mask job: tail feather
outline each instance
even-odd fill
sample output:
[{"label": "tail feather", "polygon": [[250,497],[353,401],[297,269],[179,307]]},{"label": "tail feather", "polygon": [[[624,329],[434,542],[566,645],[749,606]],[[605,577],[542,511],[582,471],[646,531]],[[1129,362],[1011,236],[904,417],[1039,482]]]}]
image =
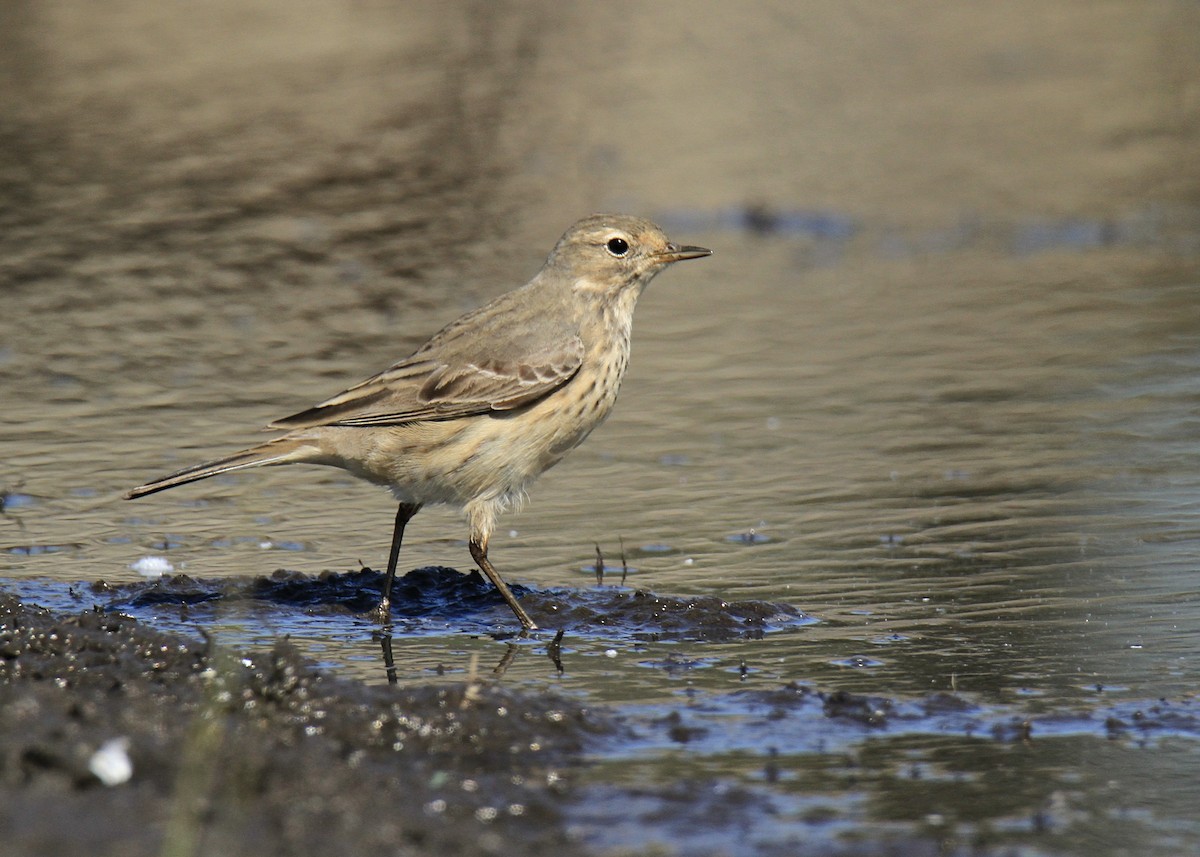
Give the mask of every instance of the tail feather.
[{"label": "tail feather", "polygon": [[124,495],[124,499],[133,499],[224,473],[248,468],[280,464],[303,460],[303,456],[298,454],[307,444],[303,441],[285,436],[213,461],[191,466],[148,482],[129,491]]}]

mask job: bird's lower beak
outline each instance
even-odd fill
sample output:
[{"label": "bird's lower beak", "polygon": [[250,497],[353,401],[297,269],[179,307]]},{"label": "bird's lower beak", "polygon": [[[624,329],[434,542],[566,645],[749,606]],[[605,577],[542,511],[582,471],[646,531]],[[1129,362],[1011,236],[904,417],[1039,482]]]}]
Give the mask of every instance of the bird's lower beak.
[{"label": "bird's lower beak", "polygon": [[695,246],[681,246],[673,244],[668,244],[666,250],[655,255],[663,261],[669,263],[685,260],[705,257],[712,254],[711,250],[703,247]]}]

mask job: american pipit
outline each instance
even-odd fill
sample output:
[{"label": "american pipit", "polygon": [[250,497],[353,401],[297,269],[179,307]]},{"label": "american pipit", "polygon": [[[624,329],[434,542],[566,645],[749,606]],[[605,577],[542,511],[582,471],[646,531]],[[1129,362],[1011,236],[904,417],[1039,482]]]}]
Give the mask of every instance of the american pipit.
[{"label": "american pipit", "polygon": [[302,463],[336,466],[368,481],[389,488],[399,503],[381,600],[372,615],[386,623],[390,614],[390,596],[405,526],[424,505],[441,503],[463,508],[468,522],[470,555],[499,591],[525,629],[537,628],[488,559],[488,543],[499,513],[522,497],[535,479],[583,441],[611,412],[628,362],[633,311],[640,293],[658,273],[673,262],[711,255],[707,248],[671,244],[661,229],[646,219],[620,215],[593,215],[574,224],[558,242],[532,281],[451,323],[411,355],[378,374],[309,409],[266,426],[288,432],[266,443],[153,480],[128,492],[127,500],[230,471],[260,466]]}]

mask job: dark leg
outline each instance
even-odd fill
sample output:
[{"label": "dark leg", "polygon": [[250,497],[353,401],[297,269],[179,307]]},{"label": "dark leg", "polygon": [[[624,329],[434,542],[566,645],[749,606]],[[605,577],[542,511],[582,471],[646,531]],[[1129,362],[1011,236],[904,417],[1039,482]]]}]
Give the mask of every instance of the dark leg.
[{"label": "dark leg", "polygon": [[386,624],[390,623],[390,598],[395,576],[399,553],[406,525],[421,508],[420,504],[409,504],[401,503],[398,508],[394,528],[386,575],[382,590],[380,603],[369,615],[381,623]]},{"label": "dark leg", "polygon": [[501,677],[505,674],[519,653],[520,647],[513,643],[508,643],[506,647],[506,652],[498,664],[492,670],[494,676]]},{"label": "dark leg", "polygon": [[522,607],[507,585],[492,565],[487,556],[487,542],[485,538],[482,542],[472,539],[469,544],[470,553],[480,568],[498,590],[521,624],[524,630],[537,630],[537,626]]},{"label": "dark leg", "polygon": [[385,673],[389,684],[394,685],[398,683],[398,676],[393,654],[392,645],[392,636],[389,630],[385,630],[380,639],[385,667]]}]

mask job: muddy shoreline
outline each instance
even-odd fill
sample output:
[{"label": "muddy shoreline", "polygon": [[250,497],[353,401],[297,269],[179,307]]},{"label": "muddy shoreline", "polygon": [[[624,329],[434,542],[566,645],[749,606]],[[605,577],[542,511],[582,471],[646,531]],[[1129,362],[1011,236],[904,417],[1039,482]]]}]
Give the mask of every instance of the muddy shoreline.
[{"label": "muddy shoreline", "polygon": [[[219,853],[228,854],[541,854],[580,849],[567,834],[562,812],[562,768],[577,762],[587,744],[617,728],[610,718],[574,701],[543,695],[534,698],[482,680],[415,688],[370,687],[317,670],[284,641],[265,653],[235,652],[152,630],[130,617],[98,611],[59,616],[5,594],[0,597],[0,781],[3,785],[2,835],[8,855]],[[129,780],[105,785],[95,771],[98,751],[114,740],[126,745],[132,769]]]},{"label": "muddy shoreline", "polygon": [[[0,593],[0,825],[6,855],[325,854],[640,854],[634,843],[681,843],[697,854],[729,854],[731,830],[754,831],[756,854],[1008,854],[1002,839],[982,829],[970,837],[933,827],[878,830],[866,837],[817,808],[789,825],[786,787],[819,758],[845,756],[828,786],[831,796],[871,775],[866,759],[872,741],[905,741],[904,736],[954,736],[978,743],[981,757],[1019,747],[1024,754],[1052,754],[1078,740],[1145,749],[1200,735],[1200,712],[1193,699],[1105,703],[1102,687],[1084,707],[993,706],[967,695],[940,692],[909,699],[821,690],[798,682],[715,695],[683,694],[675,703],[639,708],[588,705],[586,698],[504,681],[504,669],[474,661],[464,680],[407,678],[397,685],[363,683],[317,667],[285,637],[267,650],[249,651],[214,640],[200,620],[191,625],[199,637],[160,631],[113,605],[177,604],[249,599],[278,610],[304,603],[346,613],[346,603],[366,602],[377,573],[367,570],[343,575],[278,575],[240,583],[173,578],[126,587],[80,586],[81,602],[98,602],[81,612],[50,611],[7,592]],[[603,600],[630,642],[639,639],[653,614],[666,634],[695,622],[679,639],[722,639],[734,624],[750,639],[761,639],[764,615],[779,618],[779,605],[692,602],[614,589]],[[748,777],[684,774],[672,783],[640,782],[636,759],[675,748],[699,758],[731,751],[757,755],[759,772]],[[432,580],[426,609],[441,609],[450,593],[476,587],[472,577],[446,568],[409,572],[408,587]],[[1070,813],[1050,799],[1020,823],[1041,835],[1070,828]],[[535,612],[570,596],[577,627],[586,636],[589,595],[525,592]],[[558,665],[560,634],[535,642]],[[919,766],[912,765],[902,790],[920,794]],[[693,668],[680,656],[667,671]],[[474,603],[463,615],[488,609]]]},{"label": "muddy shoreline", "polygon": [[[587,853],[571,824],[572,772],[581,769],[587,753],[630,733],[618,714],[565,694],[506,688],[502,665],[473,662],[464,681],[420,682],[402,660],[387,671],[408,673],[400,686],[372,685],[319,669],[285,638],[263,652],[223,644],[205,625],[230,604],[257,611],[295,611],[353,619],[375,603],[382,575],[368,568],[356,572],[311,576],[285,571],[249,580],[170,577],[123,585],[84,584],[71,588],[80,612],[51,611],[10,593],[0,593],[0,787],[5,791],[0,826],[8,854],[497,854]],[[601,591],[522,592],[535,614],[555,616],[560,628],[620,627],[628,639],[757,639],[780,622],[804,619],[783,605],[666,598],[611,586]],[[398,580],[398,619],[448,613],[466,625],[505,607],[482,576],[444,568],[414,569]],[[129,614],[175,613],[196,635],[165,632]],[[548,633],[546,651],[561,671],[556,638]],[[374,637],[390,656],[391,629]],[[487,636],[508,637],[501,624]]]}]

